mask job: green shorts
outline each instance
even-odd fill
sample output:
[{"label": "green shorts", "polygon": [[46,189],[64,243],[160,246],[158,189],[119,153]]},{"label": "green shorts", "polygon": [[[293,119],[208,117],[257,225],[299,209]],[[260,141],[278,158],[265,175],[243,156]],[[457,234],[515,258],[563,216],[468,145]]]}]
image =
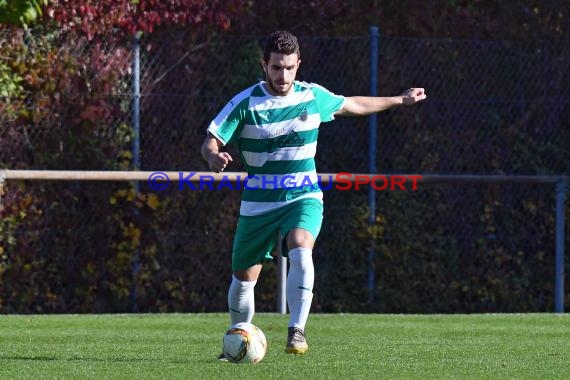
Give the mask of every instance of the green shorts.
[{"label": "green shorts", "polygon": [[[294,228],[301,228],[310,232],[316,240],[321,228],[323,216],[323,205],[321,201],[313,198],[304,198],[270,212],[255,216],[239,216],[237,228],[235,235],[232,253],[232,271],[248,269],[253,266],[273,259],[272,252],[277,241],[278,233],[285,239],[289,231]],[[286,248],[283,252],[283,256],[287,255]]]}]

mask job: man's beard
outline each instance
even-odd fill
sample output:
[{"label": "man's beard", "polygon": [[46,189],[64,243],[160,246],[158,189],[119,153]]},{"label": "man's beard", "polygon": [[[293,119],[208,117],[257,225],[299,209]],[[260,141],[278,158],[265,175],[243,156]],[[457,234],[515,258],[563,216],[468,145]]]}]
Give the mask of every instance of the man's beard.
[{"label": "man's beard", "polygon": [[280,87],[276,87],[276,86],[273,81],[272,82],[266,73],[266,82],[270,88],[275,94],[280,95],[287,95],[291,88],[291,84],[287,87],[285,91],[282,91]]}]

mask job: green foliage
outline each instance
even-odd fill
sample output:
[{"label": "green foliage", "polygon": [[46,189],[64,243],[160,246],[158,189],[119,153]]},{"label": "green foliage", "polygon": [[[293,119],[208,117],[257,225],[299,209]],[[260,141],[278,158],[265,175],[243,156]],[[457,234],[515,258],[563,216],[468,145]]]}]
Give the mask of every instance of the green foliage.
[{"label": "green foliage", "polygon": [[16,1],[12,0],[0,0],[0,24],[15,25],[27,27],[29,25],[42,15],[42,6],[46,6],[48,4],[48,0],[20,0]]},{"label": "green foliage", "polygon": [[13,99],[17,99],[22,94],[23,88],[21,85],[23,78],[13,73],[11,69],[4,62],[0,62],[0,98],[7,100]]},{"label": "green foliage", "polygon": [[[111,135],[107,132],[112,121],[122,113],[117,103],[110,101],[110,96],[124,84],[123,79],[130,63],[123,50],[106,51],[102,44],[95,44],[86,56],[79,57],[72,53],[83,43],[80,38],[67,40],[67,44],[59,44],[60,36],[56,33],[31,33],[15,30],[5,42],[12,47],[3,51],[2,78],[14,82],[4,104],[10,111],[2,113],[3,133],[11,130],[10,139],[0,139],[0,147],[4,158],[3,167],[61,168],[63,161],[70,168],[124,168],[124,161],[131,159],[123,153],[129,142],[129,132],[118,128],[116,134]],[[101,252],[109,249],[108,240],[96,238],[102,234],[112,236],[106,229],[113,229],[113,218],[100,209],[94,213],[102,213],[100,223],[85,224],[84,217],[77,213],[65,220],[65,215],[72,209],[92,203],[98,207],[107,203],[109,198],[105,191],[79,194],[64,185],[44,184],[39,187],[17,191],[18,184],[11,183],[9,192],[1,199],[6,206],[0,212],[2,223],[0,243],[2,254],[2,284],[13,284],[12,291],[3,302],[3,311],[27,310],[35,312],[64,310],[70,307],[82,311],[96,311],[98,299],[108,295],[106,285],[99,282],[100,268],[95,255],[81,255],[76,268],[66,265],[70,252]],[[59,229],[59,233],[46,232],[41,226],[40,220],[47,220]],[[51,239],[50,254],[38,255],[42,242]],[[84,236],[73,235],[73,226],[84,225]],[[111,288],[111,296],[120,299],[121,289]],[[16,278],[27,278],[28,289]],[[79,298],[70,303],[68,296]]]},{"label": "green foliage", "polygon": [[0,111],[1,115],[0,120],[13,120],[16,116],[16,111],[23,92],[23,85],[22,87],[23,78],[13,72],[11,68],[5,62],[0,62]]}]

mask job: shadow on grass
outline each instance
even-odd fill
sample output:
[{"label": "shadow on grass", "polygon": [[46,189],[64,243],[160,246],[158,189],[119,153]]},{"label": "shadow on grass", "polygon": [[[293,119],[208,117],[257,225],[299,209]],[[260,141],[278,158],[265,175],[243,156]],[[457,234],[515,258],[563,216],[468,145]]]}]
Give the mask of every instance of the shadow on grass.
[{"label": "shadow on grass", "polygon": [[15,355],[0,355],[0,360],[23,361],[39,361],[37,362],[61,361],[74,362],[72,361],[83,362],[104,362],[127,363],[160,362],[174,364],[187,364],[199,362],[203,364],[210,363],[222,363],[216,358],[218,357],[206,358],[202,357],[197,360],[169,360],[154,358],[140,358],[118,357],[99,358],[75,356],[70,357],[44,356],[41,355],[37,356]]}]

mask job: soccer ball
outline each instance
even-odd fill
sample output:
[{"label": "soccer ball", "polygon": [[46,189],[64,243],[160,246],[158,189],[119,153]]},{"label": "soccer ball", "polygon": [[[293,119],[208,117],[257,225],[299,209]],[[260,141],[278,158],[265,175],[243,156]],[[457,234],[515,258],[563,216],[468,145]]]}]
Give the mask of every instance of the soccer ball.
[{"label": "soccer ball", "polygon": [[223,352],[228,361],[235,363],[248,363],[255,364],[261,361],[265,355],[267,348],[267,343],[266,338],[261,329],[251,323],[241,322],[230,327],[223,337]]}]

